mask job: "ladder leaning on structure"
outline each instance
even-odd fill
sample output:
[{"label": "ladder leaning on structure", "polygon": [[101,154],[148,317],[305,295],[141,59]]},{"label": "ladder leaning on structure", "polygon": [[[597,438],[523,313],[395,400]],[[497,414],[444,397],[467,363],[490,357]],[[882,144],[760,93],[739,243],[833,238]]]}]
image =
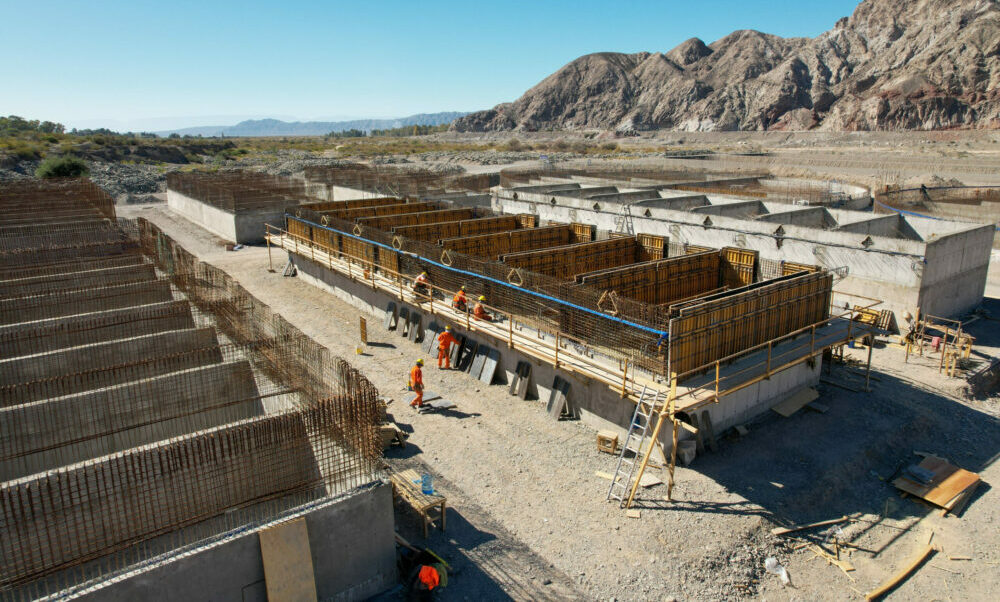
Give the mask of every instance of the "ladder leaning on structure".
[{"label": "ladder leaning on structure", "polygon": [[627,202],[621,205],[615,219],[616,233],[621,233],[629,235],[634,235],[634,225],[631,210],[631,203]]},{"label": "ladder leaning on structure", "polygon": [[643,467],[657,441],[650,440],[648,446],[644,447],[653,417],[660,416],[662,392],[651,390],[644,385],[639,397],[627,434],[623,442],[617,465],[607,496],[607,500],[618,500],[621,506],[628,506],[631,501],[633,488],[633,476],[637,481],[641,476],[641,469],[636,476],[637,465],[641,462]]}]

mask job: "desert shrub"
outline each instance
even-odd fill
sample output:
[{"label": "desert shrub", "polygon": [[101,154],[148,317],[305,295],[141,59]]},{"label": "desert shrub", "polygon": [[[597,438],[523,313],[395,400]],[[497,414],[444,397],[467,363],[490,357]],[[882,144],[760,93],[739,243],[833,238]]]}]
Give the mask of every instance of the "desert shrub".
[{"label": "desert shrub", "polygon": [[37,169],[35,173],[36,177],[41,178],[80,177],[87,175],[89,171],[85,162],[77,157],[67,156],[62,157],[51,157],[42,162]]}]

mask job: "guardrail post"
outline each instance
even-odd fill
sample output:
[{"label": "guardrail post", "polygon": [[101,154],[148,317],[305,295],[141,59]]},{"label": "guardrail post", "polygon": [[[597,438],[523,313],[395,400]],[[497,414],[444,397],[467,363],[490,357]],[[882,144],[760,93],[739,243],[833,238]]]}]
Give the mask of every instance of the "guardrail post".
[{"label": "guardrail post", "polygon": [[626,398],[627,382],[627,374],[629,362],[627,358],[624,363],[622,382],[621,396],[622,400]]},{"label": "guardrail post", "polygon": [[720,362],[716,360],[715,365],[715,402],[718,403],[719,401],[720,373]]},{"label": "guardrail post", "polygon": [[814,323],[811,328],[811,332],[810,355],[811,358],[815,352],[815,341],[816,327]]},{"label": "guardrail post", "polygon": [[270,226],[266,226],[266,234],[265,239],[266,239],[268,255],[269,267],[269,272],[274,272],[271,252],[270,233]]},{"label": "guardrail post", "polygon": [[768,341],[767,354],[766,373],[768,379],[771,375],[771,368],[772,346],[772,341]]},{"label": "guardrail post", "polygon": [[509,329],[509,333],[508,342],[510,348],[514,348],[513,341],[513,314],[508,314]]},{"label": "guardrail post", "polygon": [[558,331],[556,332],[555,349],[555,356],[554,360],[555,364],[555,368],[558,369],[559,367],[559,358],[560,336],[560,332]]}]

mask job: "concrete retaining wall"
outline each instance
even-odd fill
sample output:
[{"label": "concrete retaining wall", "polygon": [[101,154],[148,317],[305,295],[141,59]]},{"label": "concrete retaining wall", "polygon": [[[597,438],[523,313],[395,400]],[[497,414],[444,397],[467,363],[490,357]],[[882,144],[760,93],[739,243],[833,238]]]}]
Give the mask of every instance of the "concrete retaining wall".
[{"label": "concrete retaining wall", "polygon": [[231,242],[243,244],[249,244],[263,242],[265,233],[265,224],[280,225],[284,223],[285,207],[233,213],[228,212],[173,190],[167,190],[169,208],[203,228]]},{"label": "concrete retaining wall", "polygon": [[[383,483],[370,488],[359,490],[304,510],[289,517],[305,516],[318,599],[351,601],[368,599],[394,586],[397,580],[391,486]],[[180,557],[174,557],[82,596],[82,600],[106,602],[205,600],[221,602],[266,602],[266,587],[258,531],[238,534]]]},{"label": "concrete retaining wall", "polygon": [[260,415],[263,410],[250,364],[245,360],[189,370],[83,393],[0,409],[0,482],[201,430]]}]

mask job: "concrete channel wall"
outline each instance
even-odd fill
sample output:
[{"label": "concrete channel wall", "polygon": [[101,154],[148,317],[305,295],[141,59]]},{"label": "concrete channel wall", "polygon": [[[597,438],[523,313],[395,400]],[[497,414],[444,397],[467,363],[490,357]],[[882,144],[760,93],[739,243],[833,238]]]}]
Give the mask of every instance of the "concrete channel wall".
[{"label": "concrete channel wall", "polygon": [[[288,519],[305,517],[318,599],[350,602],[368,599],[394,586],[397,581],[391,485],[379,483],[289,514]],[[130,574],[127,579],[106,582],[104,586],[84,594],[80,599],[90,602],[130,602],[134,600],[162,601],[185,600],[211,600],[219,602],[263,602],[267,600],[266,581],[261,554],[259,529],[241,532],[183,555],[175,556]]]},{"label": "concrete channel wall", "polygon": [[[915,312],[924,302],[942,316],[957,316],[975,307],[982,299],[982,288],[977,281],[981,273],[984,282],[988,266],[993,233],[993,227],[963,224],[956,228],[920,218],[906,218],[913,235],[907,238],[881,236],[862,231],[861,219],[843,230],[814,228],[792,223],[779,224],[703,213],[711,210],[706,205],[691,212],[659,207],[660,201],[649,201],[632,210],[635,232],[666,236],[674,243],[713,247],[734,246],[758,251],[761,258],[817,265],[840,272],[845,277],[834,285],[840,291],[883,300],[882,306],[898,313]],[[595,211],[588,200],[528,192],[516,189],[496,189],[493,211],[506,214],[527,213],[536,215],[544,221],[595,223],[596,228],[614,231],[619,204],[605,203],[600,211]],[[936,274],[956,266],[962,269],[961,292],[950,296],[940,293],[940,281],[935,275],[924,281],[925,272]],[[888,222],[880,216],[865,214],[877,220],[873,226],[886,234]]]},{"label": "concrete channel wall", "polygon": [[248,211],[228,212],[168,188],[168,208],[189,220],[228,241],[241,244],[250,244],[263,242],[265,233],[265,224],[279,225],[284,223],[285,207]]}]

